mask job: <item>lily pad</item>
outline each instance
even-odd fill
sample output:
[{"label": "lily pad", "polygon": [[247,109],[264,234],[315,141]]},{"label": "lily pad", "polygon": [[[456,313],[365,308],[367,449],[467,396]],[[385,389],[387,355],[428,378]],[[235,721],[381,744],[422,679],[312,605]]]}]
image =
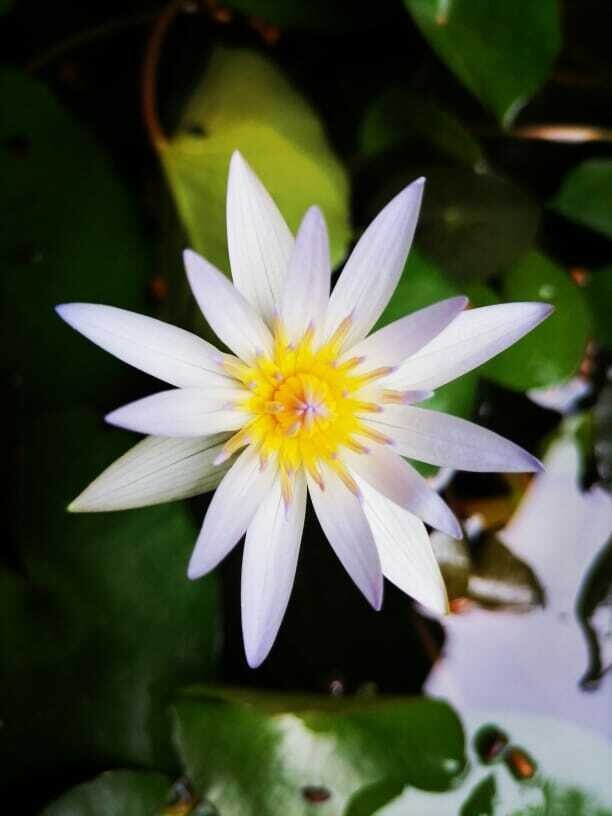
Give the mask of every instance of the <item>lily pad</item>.
[{"label": "lily pad", "polygon": [[612,161],[604,159],[594,159],[584,162],[572,170],[564,180],[560,190],[550,203],[551,207],[564,216],[612,238]]},{"label": "lily pad", "polygon": [[400,148],[413,149],[432,147],[445,156],[473,165],[482,159],[482,152],[477,142],[458,120],[430,100],[403,86],[395,86],[388,89],[369,107],[359,134],[359,146],[362,157],[367,158]]},{"label": "lily pad", "polygon": [[517,0],[513,2],[492,4],[489,0],[403,0],[421,31],[432,47],[457,76],[504,125],[508,126],[522,107],[547,79],[561,45],[559,10],[556,0]]},{"label": "lily pad", "polygon": [[459,281],[484,281],[505,275],[533,245],[540,217],[539,207],[528,195],[507,180],[489,173],[479,173],[467,167],[444,167],[436,165],[422,169],[427,180],[421,217],[416,235],[417,246],[450,276]]},{"label": "lily pad", "polygon": [[170,786],[170,780],[162,774],[121,770],[105,773],[90,781],[79,785],[73,788],[43,810],[40,816],[150,816],[160,812]]},{"label": "lily pad", "polygon": [[328,816],[341,816],[352,797],[362,788],[390,778],[428,790],[445,791],[457,780],[465,765],[463,731],[456,715],[445,703],[430,700],[410,699],[347,705],[328,699],[286,700],[251,694],[246,701],[204,689],[185,693],[174,702],[175,739],[187,773],[197,790],[216,806],[220,813],[239,813],[245,816],[294,816],[312,813],[313,803],[318,802],[317,811]]},{"label": "lily pad", "polygon": [[[414,248],[411,252],[399,283],[389,303],[374,329],[379,328],[433,303],[462,293],[461,286],[448,279],[436,264]],[[476,376],[469,374],[438,389],[433,396],[426,404],[428,408],[466,417],[470,416],[474,407],[476,395]]]},{"label": "lily pad", "polygon": [[582,359],[591,330],[592,320],[583,290],[576,285],[565,271],[539,253],[530,251],[504,279],[501,298],[505,301],[542,301],[552,303],[556,312],[518,343],[490,361],[481,370],[482,375],[510,388],[521,390],[549,386],[569,379],[577,370]]},{"label": "lily pad", "polygon": [[229,159],[234,150],[239,149],[272,195],[294,232],[309,205],[319,204],[329,227],[332,259],[335,264],[344,256],[350,238],[348,184],[346,173],[331,149],[318,116],[270,60],[253,51],[217,46],[212,55],[206,72],[187,105],[178,130],[171,139],[158,145],[161,160],[181,217],[193,247],[225,272],[229,271],[226,241],[225,202]]},{"label": "lily pad", "polygon": [[94,411],[75,409],[31,418],[20,438],[19,492],[15,500],[22,578],[8,573],[3,577],[2,618],[0,657],[3,667],[0,683],[2,700],[0,749],[4,780],[17,783],[44,771],[136,765],[152,768],[172,768],[175,760],[170,744],[166,699],[175,687],[211,675],[216,643],[216,585],[213,577],[190,583],[186,577],[186,566],[197,532],[183,503],[112,514],[67,514],[66,504],[126,447],[126,435],[104,427]]},{"label": "lily pad", "polygon": [[27,401],[43,399],[45,404],[67,405],[80,399],[95,400],[116,396],[123,380],[120,365],[108,355],[70,332],[53,311],[55,304],[71,300],[108,303],[140,311],[146,308],[145,296],[149,259],[139,215],[129,194],[115,174],[111,162],[91,136],[54,98],[42,84],[21,72],[6,69],[0,73],[0,175],[3,181],[0,193],[3,227],[0,239],[0,260],[3,270],[0,287],[1,365]]},{"label": "lily pad", "polygon": [[612,321],[609,317],[612,313],[612,266],[593,270],[585,290],[587,299],[593,316],[594,326],[594,335],[596,340],[608,349],[612,349]]}]

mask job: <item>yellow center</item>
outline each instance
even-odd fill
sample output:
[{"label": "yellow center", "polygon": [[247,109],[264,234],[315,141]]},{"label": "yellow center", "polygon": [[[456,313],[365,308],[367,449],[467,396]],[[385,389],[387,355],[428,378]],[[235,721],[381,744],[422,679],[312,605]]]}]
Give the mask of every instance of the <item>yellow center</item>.
[{"label": "yellow center", "polygon": [[[339,362],[342,343],[350,327],[348,317],[327,342],[317,347],[314,341],[314,330],[309,328],[298,343],[289,343],[285,331],[278,320],[274,326],[274,345],[272,356],[259,356],[250,364],[235,361],[225,363],[226,370],[249,390],[250,396],[237,406],[246,411],[245,426],[227,442],[224,448],[224,459],[246,445],[254,445],[259,453],[263,467],[272,455],[277,459],[285,500],[290,501],[294,474],[302,466],[322,487],[322,480],[319,464],[324,461],[356,492],[356,485],[338,457],[339,450],[344,447],[363,454],[367,450],[358,439],[366,437],[383,443],[390,440],[364,424],[363,416],[381,410],[377,401],[365,400],[360,393],[365,386],[388,374],[392,369],[382,368],[361,374],[354,372],[364,362],[359,357]],[[391,392],[382,391],[381,401],[394,398]]]}]

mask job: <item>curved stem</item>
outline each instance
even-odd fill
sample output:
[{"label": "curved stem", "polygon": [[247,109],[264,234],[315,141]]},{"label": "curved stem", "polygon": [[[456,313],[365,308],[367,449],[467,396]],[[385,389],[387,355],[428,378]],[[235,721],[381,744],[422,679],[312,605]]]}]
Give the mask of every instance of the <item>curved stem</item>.
[{"label": "curved stem", "polygon": [[171,0],[164,10],[160,13],[152,27],[146,48],[142,71],[141,98],[142,112],[148,136],[153,148],[158,150],[167,144],[167,138],[159,122],[156,93],[157,73],[163,42],[174,19],[183,5],[183,0]]}]

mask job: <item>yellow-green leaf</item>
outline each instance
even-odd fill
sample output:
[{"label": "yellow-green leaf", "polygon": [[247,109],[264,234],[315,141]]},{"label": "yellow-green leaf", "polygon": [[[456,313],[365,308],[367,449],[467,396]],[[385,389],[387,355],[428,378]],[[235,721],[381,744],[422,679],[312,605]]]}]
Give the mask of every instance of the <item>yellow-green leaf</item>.
[{"label": "yellow-green leaf", "polygon": [[206,72],[184,111],[179,129],[170,141],[160,145],[160,156],[181,217],[193,247],[227,273],[229,269],[226,243],[225,202],[228,167],[231,154],[236,148],[241,151],[272,195],[293,232],[309,205],[316,204],[323,210],[330,232],[332,260],[337,263],[345,253],[350,236],[347,175],[330,147],[317,114],[272,63],[260,54],[247,50],[218,47],[213,53]]}]

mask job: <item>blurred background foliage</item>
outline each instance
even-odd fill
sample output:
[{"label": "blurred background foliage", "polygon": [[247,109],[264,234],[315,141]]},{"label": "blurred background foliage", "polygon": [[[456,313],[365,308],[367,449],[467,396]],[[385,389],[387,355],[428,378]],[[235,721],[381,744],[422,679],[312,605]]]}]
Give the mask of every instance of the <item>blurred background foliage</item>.
[{"label": "blurred background foliage", "polygon": [[[235,552],[215,575],[193,584],[185,579],[186,562],[208,499],[102,516],[68,516],[64,506],[131,442],[127,435],[103,426],[104,412],[157,386],[73,334],[54,316],[53,305],[70,300],[103,302],[155,315],[206,335],[184,280],[179,251],[188,243],[228,272],[224,216],[228,156],[239,147],[268,187],[294,230],[309,204],[321,205],[330,228],[332,259],[338,266],[370,218],[404,184],[422,174],[429,179],[415,248],[380,325],[454,293],[467,293],[475,306],[512,300],[546,300],[557,307],[553,317],[513,348],[461,380],[439,389],[430,406],[481,421],[538,454],[569,438],[581,461],[570,475],[584,493],[612,480],[612,387],[606,381],[612,350],[612,65],[607,4],[602,0],[383,0],[375,4],[320,0],[183,0],[167,4],[137,0],[0,0],[0,152],[1,368],[4,386],[4,529],[0,577],[0,767],[7,798],[18,797],[19,813],[52,816],[183,814],[367,816],[410,789],[387,813],[498,814],[509,791],[517,814],[609,814],[612,798],[602,794],[609,754],[604,744],[576,731],[563,735],[574,754],[586,739],[591,766],[572,774],[543,747],[559,740],[550,722],[533,719],[519,746],[498,736],[495,756],[478,753],[477,723],[467,712],[418,696],[444,644],[444,623],[430,619],[390,585],[380,615],[368,611],[327,546],[314,518],[308,519],[296,585],[278,643],[260,671],[248,671],[242,653],[238,605],[240,553]],[[464,543],[435,542],[456,616],[475,607],[492,615],[510,612],[528,639],[530,616],[547,604],[547,577],[497,535],[521,506],[528,479],[461,474],[447,484],[446,495],[470,533]],[[612,603],[611,547],[594,543],[583,566],[586,579],[562,599],[591,658],[586,694],[601,693],[610,659],[609,630],[597,623]],[[546,682],[547,672],[564,672],[574,688],[586,667],[568,663],[528,668]],[[471,655],[474,673],[482,660],[496,660],[487,650]]]}]

